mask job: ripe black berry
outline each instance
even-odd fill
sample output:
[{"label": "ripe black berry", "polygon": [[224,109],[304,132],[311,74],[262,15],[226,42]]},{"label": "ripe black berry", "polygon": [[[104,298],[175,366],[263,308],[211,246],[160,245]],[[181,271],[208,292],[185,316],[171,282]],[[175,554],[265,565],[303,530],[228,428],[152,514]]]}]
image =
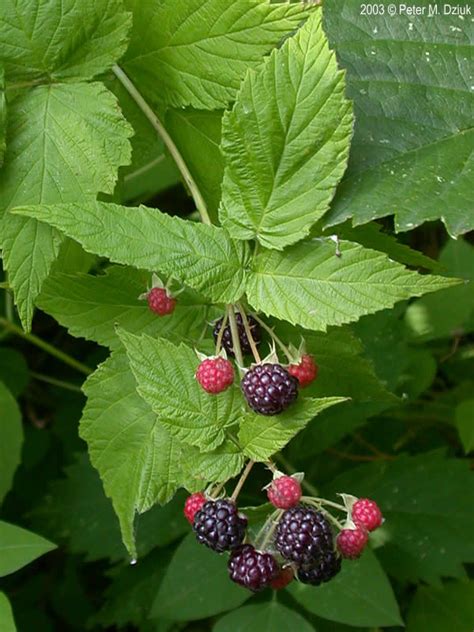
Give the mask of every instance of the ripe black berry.
[{"label": "ripe black berry", "polygon": [[278,364],[265,363],[253,366],[245,375],[241,383],[241,387],[245,397],[250,407],[256,412],[263,415],[274,415],[280,413],[287,408],[292,402],[296,400],[298,393],[298,380],[289,374],[287,370]]},{"label": "ripe black berry", "polygon": [[313,566],[321,560],[326,553],[333,550],[333,536],[330,524],[321,512],[302,505],[298,505],[284,512],[278,524],[275,539],[276,548],[284,558],[293,562],[300,566]]},{"label": "ripe black berry", "polygon": [[[243,354],[247,354],[251,353],[251,347],[244,326],[241,314],[236,312],[235,316],[238,330],[241,349]],[[247,315],[247,317],[249,328],[256,346],[261,342],[261,329],[259,323],[251,315]],[[229,355],[234,356],[233,344],[232,339],[232,335],[229,323],[228,322],[224,329],[222,340],[222,345]],[[213,332],[214,339],[216,342],[223,322],[223,318],[220,318],[215,324]]]},{"label": "ripe black berry", "polygon": [[245,536],[245,532],[247,525],[247,518],[243,515],[238,513],[235,503],[226,499],[220,499],[215,501],[209,501],[204,504],[200,511],[197,512],[194,519],[193,528],[198,542],[207,546],[215,551],[220,552],[233,549],[241,544]]},{"label": "ripe black berry", "polygon": [[274,557],[270,554],[257,551],[252,545],[247,544],[237,548],[231,553],[228,564],[228,570],[231,580],[255,592],[261,590],[267,586],[279,575],[280,569],[278,564]]},{"label": "ripe black berry", "polygon": [[297,575],[299,580],[304,583],[316,586],[324,582],[327,582],[337,575],[341,569],[341,557],[334,551],[332,550],[325,553],[317,564],[313,566],[299,568]]}]

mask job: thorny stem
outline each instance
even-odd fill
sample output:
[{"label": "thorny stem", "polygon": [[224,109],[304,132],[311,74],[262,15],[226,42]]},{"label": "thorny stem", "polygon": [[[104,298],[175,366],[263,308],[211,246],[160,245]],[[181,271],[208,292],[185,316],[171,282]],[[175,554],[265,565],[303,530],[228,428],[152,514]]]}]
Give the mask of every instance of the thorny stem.
[{"label": "thorny stem", "polygon": [[255,319],[261,326],[271,337],[275,342],[281,349],[289,361],[291,362],[293,359],[290,352],[288,348],[274,332],[272,328],[270,327],[261,319],[254,313],[252,315]]},{"label": "thorny stem", "polygon": [[24,332],[21,328],[4,318],[0,318],[0,327],[23,338],[32,344],[40,348],[50,355],[77,370],[85,375],[89,375],[93,372],[89,367],[74,358],[63,352],[31,333]]},{"label": "thorny stem", "polygon": [[114,64],[113,72],[125,88],[161,138],[170,153],[190,191],[203,223],[211,224],[211,220],[207,208],[206,204],[196,183],[175,144],[158,117],[120,66]]},{"label": "thorny stem", "polygon": [[237,307],[242,317],[242,321],[244,326],[244,329],[248,339],[254,358],[257,363],[261,363],[261,359],[256,345],[252,335],[248,320],[247,315],[243,307],[240,303],[237,303]]},{"label": "thorny stem", "polygon": [[231,501],[235,502],[253,466],[255,462],[251,460],[247,464],[234,490],[230,499]]},{"label": "thorny stem", "polygon": [[232,341],[232,346],[239,369],[240,374],[244,366],[244,362],[241,348],[240,341],[237,324],[235,316],[234,306],[230,303],[227,307],[227,313],[229,321],[231,331]]},{"label": "thorny stem", "polygon": [[[280,453],[275,455],[275,460],[282,464],[285,469],[291,474],[296,472],[296,468]],[[318,496],[318,491],[316,487],[304,479],[303,480],[300,485],[314,496]]]},{"label": "thorny stem", "polygon": [[228,315],[227,310],[223,318],[221,327],[218,334],[216,342],[216,347],[215,354],[218,355],[220,351],[222,343],[223,333],[224,335],[224,330],[227,324],[228,319]]}]

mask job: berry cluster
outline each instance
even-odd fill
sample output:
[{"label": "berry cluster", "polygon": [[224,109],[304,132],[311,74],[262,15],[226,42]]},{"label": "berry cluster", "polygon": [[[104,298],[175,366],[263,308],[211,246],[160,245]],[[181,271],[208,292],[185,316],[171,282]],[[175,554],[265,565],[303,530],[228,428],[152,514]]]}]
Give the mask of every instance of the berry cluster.
[{"label": "berry cluster", "polygon": [[[275,509],[269,516],[260,531],[253,540],[247,531],[248,519],[238,510],[234,497],[238,492],[231,498],[212,498],[200,492],[190,495],[185,503],[184,515],[192,525],[197,541],[218,553],[229,552],[228,569],[230,579],[254,592],[270,587],[275,590],[283,589],[295,578],[300,582],[316,586],[329,581],[341,571],[342,558],[353,559],[359,557],[368,540],[368,533],[382,524],[383,519],[380,510],[373,500],[344,496],[344,506],[318,498],[303,497],[300,483],[302,475],[287,476],[275,470],[273,481],[266,487],[268,499]],[[326,509],[325,504],[346,512],[346,524],[344,528]],[[337,525],[340,531],[336,538],[333,523]]]}]

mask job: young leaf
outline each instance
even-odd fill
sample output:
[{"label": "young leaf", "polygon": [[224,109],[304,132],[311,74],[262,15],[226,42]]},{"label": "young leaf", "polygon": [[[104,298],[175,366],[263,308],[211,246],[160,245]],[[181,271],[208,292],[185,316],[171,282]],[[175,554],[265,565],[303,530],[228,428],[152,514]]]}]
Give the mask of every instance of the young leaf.
[{"label": "young leaf", "polygon": [[189,105],[201,109],[216,109],[224,106],[233,99],[247,68],[259,64],[262,56],[269,52],[289,32],[293,31],[308,14],[304,7],[296,5],[272,5],[264,0],[189,0],[177,3],[173,0],[162,0],[158,6],[151,0],[128,0],[127,4],[133,10],[133,27],[130,44],[122,63],[123,67],[148,99],[168,105],[183,107]]},{"label": "young leaf", "polygon": [[84,391],[88,398],[81,422],[80,435],[88,444],[90,458],[92,463],[100,473],[106,493],[111,499],[120,522],[123,540],[131,555],[135,555],[134,523],[135,513],[143,513],[156,503],[167,503],[176,491],[180,477],[180,448],[159,422],[150,407],[137,393],[137,386],[124,353],[115,353],[100,366],[84,385]]},{"label": "young leaf", "polygon": [[226,161],[220,217],[223,224],[235,237],[242,239],[256,238],[264,247],[280,249],[306,236],[312,224],[324,214],[346,167],[352,126],[351,105],[344,95],[344,75],[337,68],[335,55],[329,49],[321,24],[321,11],[316,11],[303,27],[278,50],[255,72],[249,72],[240,89],[233,110],[224,115],[222,145]]},{"label": "young leaf", "polygon": [[0,59],[5,65],[6,75],[9,81],[24,82],[28,80],[53,82],[89,79],[109,69],[116,60],[121,57],[127,45],[127,37],[131,24],[131,15],[124,11],[122,0],[82,0],[78,3],[74,0],[50,0],[46,3],[41,0],[29,0],[25,4],[14,0],[3,0],[0,18]]},{"label": "young leaf", "polygon": [[[22,204],[50,203],[95,197],[98,191],[112,192],[115,184],[117,167],[130,159],[129,137],[132,131],[119,112],[115,97],[99,83],[86,84],[54,84],[38,87],[23,93],[10,103],[8,135],[9,139],[4,166],[0,173],[0,210],[4,210]],[[60,233],[33,219],[4,213],[0,229],[5,267],[9,274],[9,281],[15,292],[15,298],[24,327],[30,328],[34,301],[58,254],[61,238]]]},{"label": "young leaf", "polygon": [[201,490],[205,487],[207,482],[217,483],[224,482],[237,475],[243,468],[245,461],[245,457],[241,449],[231,441],[227,440],[211,452],[201,453],[198,448],[183,444],[182,449],[183,484],[191,491],[197,491]]},{"label": "young leaf", "polygon": [[0,577],[10,574],[28,564],[37,558],[56,548],[56,545],[38,535],[17,526],[4,522],[0,521]]},{"label": "young leaf", "polygon": [[194,377],[199,361],[194,351],[183,344],[177,346],[165,339],[155,339],[145,335],[136,336],[122,330],[118,333],[125,347],[130,363],[130,367],[137,381],[137,390],[173,436],[182,441],[198,447],[203,451],[212,451],[224,441],[226,428],[238,419],[242,405],[242,398],[237,388],[230,388],[220,394],[211,396],[203,390]]},{"label": "young leaf", "polygon": [[379,552],[385,568],[397,576],[414,580],[418,578],[435,584],[441,576],[464,578],[465,573],[462,562],[474,562],[474,545],[471,535],[474,516],[474,478],[469,470],[469,464],[459,459],[446,459],[440,452],[419,455],[415,457],[404,456],[390,462],[380,461],[350,469],[333,480],[324,491],[329,494],[350,490],[356,496],[373,498],[380,506],[386,520],[381,532],[386,545]]},{"label": "young leaf", "polygon": [[174,313],[161,319],[148,308],[147,302],[138,298],[150,286],[151,274],[142,271],[118,266],[111,266],[104,275],[97,276],[81,274],[53,274],[47,279],[37,300],[37,305],[69,330],[72,335],[92,340],[114,349],[121,346],[116,331],[117,325],[133,333],[144,333],[169,338],[176,342],[183,341],[192,344],[198,339],[203,329],[208,309],[199,299],[188,292],[180,294]]},{"label": "young leaf", "polygon": [[474,581],[445,583],[442,588],[419,586],[410,607],[407,622],[407,632],[418,632],[425,630],[431,632],[445,632],[449,630],[471,632],[474,624]]},{"label": "young leaf", "polygon": [[14,473],[21,460],[21,452],[23,441],[23,434],[21,413],[14,398],[4,384],[0,381],[0,465],[0,504],[12,485]]},{"label": "young leaf", "polygon": [[17,630],[14,619],[13,614],[10,603],[6,595],[2,592],[0,592],[0,629],[4,632],[16,632]]},{"label": "young leaf", "polygon": [[474,228],[471,199],[472,185],[472,149],[474,132],[472,128],[472,81],[468,78],[471,55],[469,18],[456,17],[454,26],[451,19],[427,19],[426,14],[408,17],[401,14],[388,18],[384,14],[361,17],[359,0],[347,0],[342,13],[338,2],[327,2],[324,13],[326,30],[342,65],[347,68],[348,95],[354,99],[356,125],[350,165],[344,181],[339,188],[326,224],[333,225],[351,216],[356,225],[394,213],[396,230],[405,231],[426,221],[442,219],[451,235],[457,236]]},{"label": "young leaf", "polygon": [[319,399],[301,398],[286,411],[281,414],[270,417],[266,419],[256,413],[248,413],[242,418],[239,434],[239,440],[243,451],[246,456],[256,461],[267,461],[269,457],[280,450],[319,413],[329,407],[344,401],[346,399],[336,397]]},{"label": "young leaf", "polygon": [[371,550],[367,549],[359,560],[343,562],[342,572],[332,580],[316,588],[297,582],[293,582],[288,589],[292,596],[307,610],[324,618],[354,626],[361,626],[373,627],[402,625],[399,609],[387,576]]},{"label": "young leaf", "polygon": [[262,632],[314,632],[315,629],[299,613],[280,604],[275,600],[265,602],[242,607],[227,614],[220,618],[213,628],[213,632],[245,632],[253,629]]},{"label": "young leaf", "polygon": [[402,266],[389,260],[384,254],[368,249],[351,242],[341,242],[341,257],[336,257],[334,243],[326,238],[296,245],[282,253],[271,251],[263,251],[255,258],[253,272],[249,279],[247,291],[249,301],[253,307],[275,317],[312,329],[325,331],[328,325],[338,325],[356,320],[362,316],[392,306],[398,301],[458,284],[458,280],[434,276],[423,276],[407,270]]},{"label": "young leaf", "polygon": [[185,283],[195,289],[202,289],[210,299],[216,302],[229,302],[239,299],[243,292],[249,254],[246,244],[233,241],[223,229],[170,216],[155,209],[143,207],[133,208],[98,202],[89,202],[85,204],[67,204],[30,206],[15,210],[16,214],[33,217],[58,229],[82,244],[85,249],[100,255],[109,257],[112,261],[152,271],[158,271]]},{"label": "young leaf", "polygon": [[474,450],[474,399],[470,399],[460,403],[456,408],[455,415],[455,422],[464,450],[466,454]]},{"label": "young leaf", "polygon": [[183,621],[206,618],[227,610],[238,607],[250,597],[250,593],[244,589],[229,581],[225,557],[216,554],[197,542],[194,534],[190,533],[182,542],[176,551],[155,598],[150,615],[153,618]]}]

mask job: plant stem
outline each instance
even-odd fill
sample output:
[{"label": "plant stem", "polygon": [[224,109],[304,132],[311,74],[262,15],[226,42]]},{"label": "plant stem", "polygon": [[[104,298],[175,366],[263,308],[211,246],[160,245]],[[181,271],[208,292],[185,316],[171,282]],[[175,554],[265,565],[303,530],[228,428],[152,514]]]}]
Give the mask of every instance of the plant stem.
[{"label": "plant stem", "polygon": [[203,223],[211,224],[211,220],[207,208],[206,204],[196,183],[175,144],[158,117],[126,74],[119,65],[113,65],[113,72],[125,88],[161,138],[171,155],[190,191]]},{"label": "plant stem", "polygon": [[89,375],[93,372],[89,367],[72,357],[54,347],[40,338],[31,333],[24,332],[21,328],[4,318],[0,318],[0,327],[2,327],[6,330],[19,336],[26,340],[30,343],[40,348],[47,353],[82,373],[85,375]]},{"label": "plant stem", "polygon": [[[296,468],[280,453],[277,453],[274,458],[277,461],[291,474],[296,472]],[[314,496],[318,496],[318,491],[316,487],[304,479],[303,480],[300,485],[304,488]]]},{"label": "plant stem", "polygon": [[53,377],[46,376],[42,374],[30,371],[30,375],[35,379],[42,382],[50,384],[54,386],[75,392],[82,393],[82,391],[80,387],[76,385],[57,379]]},{"label": "plant stem", "polygon": [[[267,545],[274,533],[277,525],[282,514],[283,514],[283,510],[277,510],[271,514],[265,523],[261,531],[256,538],[255,547],[257,550],[264,551]],[[262,542],[259,542],[260,538],[263,533],[264,535]]]},{"label": "plant stem", "polygon": [[250,460],[247,464],[234,490],[230,499],[235,502],[253,466],[255,462]]},{"label": "plant stem", "polygon": [[254,313],[252,315],[255,319],[261,326],[271,337],[275,342],[281,349],[289,361],[292,363],[293,359],[290,352],[288,348],[274,332],[272,328],[268,326],[265,322]]},{"label": "plant stem", "polygon": [[313,501],[319,504],[324,504],[340,510],[345,512],[347,511],[346,507],[342,505],[322,498],[316,497],[306,497],[304,496],[300,499],[304,502],[305,501],[310,502],[308,501]]},{"label": "plant stem", "polygon": [[232,341],[232,346],[239,369],[240,374],[244,366],[243,356],[240,344],[240,341],[237,324],[235,316],[234,306],[230,303],[227,307],[227,313],[229,321],[231,331]]},{"label": "plant stem", "polygon": [[257,363],[261,363],[261,359],[256,345],[252,335],[247,316],[243,307],[240,303],[237,303],[237,307],[242,317],[242,321],[244,326],[244,329],[248,339],[254,358]]},{"label": "plant stem", "polygon": [[218,355],[220,351],[222,343],[222,341],[224,330],[227,324],[228,319],[228,315],[227,310],[223,318],[221,327],[218,334],[216,342],[216,349],[215,354]]},{"label": "plant stem", "polygon": [[214,489],[212,489],[211,495],[210,493],[211,498],[215,499],[219,494],[224,487],[225,485],[224,481],[223,483],[218,484]]}]

